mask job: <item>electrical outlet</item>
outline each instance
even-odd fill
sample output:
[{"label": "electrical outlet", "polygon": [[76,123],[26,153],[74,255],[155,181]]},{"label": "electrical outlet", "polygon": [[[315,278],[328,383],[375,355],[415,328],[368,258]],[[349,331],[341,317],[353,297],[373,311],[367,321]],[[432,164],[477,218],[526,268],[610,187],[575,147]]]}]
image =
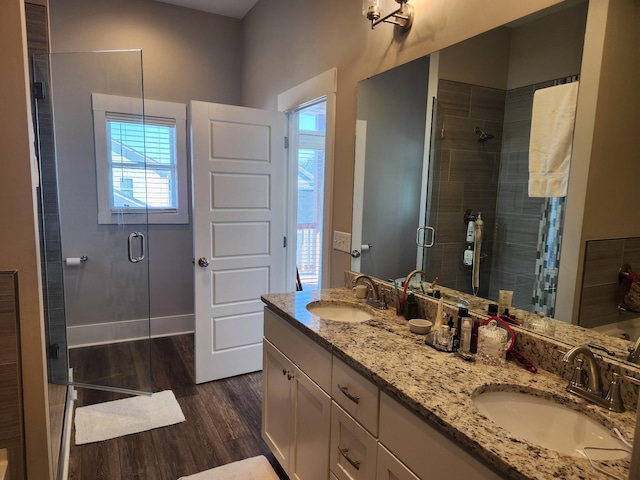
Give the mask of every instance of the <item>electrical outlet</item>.
[{"label": "electrical outlet", "polygon": [[344,252],[349,253],[351,244],[351,235],[352,234],[338,231],[333,231],[333,249]]}]

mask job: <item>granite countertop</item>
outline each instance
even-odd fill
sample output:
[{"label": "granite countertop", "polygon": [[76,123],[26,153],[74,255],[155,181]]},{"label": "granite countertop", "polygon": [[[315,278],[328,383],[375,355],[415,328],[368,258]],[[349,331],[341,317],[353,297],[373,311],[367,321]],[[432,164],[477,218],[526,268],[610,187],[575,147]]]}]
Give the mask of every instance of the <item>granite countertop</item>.
[{"label": "granite countertop", "polygon": [[[512,435],[478,412],[472,401],[473,397],[485,391],[504,389],[529,393],[550,398],[583,412],[610,428],[617,427],[627,439],[632,439],[635,425],[635,412],[611,413],[565,392],[566,381],[555,375],[540,369],[534,375],[510,360],[504,367],[487,366],[479,363],[465,361],[455,354],[437,351],[424,343],[425,336],[411,333],[405,318],[396,316],[393,309],[383,311],[370,309],[363,300],[356,300],[348,288],[337,288],[317,291],[266,295],[262,297],[263,302],[297,329],[340,358],[441,432],[451,438],[467,451],[491,466],[506,479],[608,479],[613,478],[593,469],[587,460],[560,454],[535,445]],[[373,319],[360,323],[336,322],[319,318],[305,310],[308,303],[321,300],[329,302],[358,304],[372,313]],[[627,479],[630,463],[630,457],[619,460],[597,461],[596,465],[619,479]]]}]

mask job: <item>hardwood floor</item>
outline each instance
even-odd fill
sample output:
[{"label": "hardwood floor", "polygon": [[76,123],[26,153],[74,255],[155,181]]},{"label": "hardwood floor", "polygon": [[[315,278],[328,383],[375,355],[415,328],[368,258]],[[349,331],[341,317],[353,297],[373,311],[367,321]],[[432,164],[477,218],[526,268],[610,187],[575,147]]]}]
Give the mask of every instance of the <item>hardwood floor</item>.
[{"label": "hardwood floor", "polygon": [[[282,480],[288,478],[273,457],[261,437],[262,371],[199,385],[195,384],[193,378],[193,334],[152,339],[151,352],[153,376],[153,392],[172,389],[187,419],[183,423],[97,443],[75,446],[75,430],[72,435],[69,471],[69,480],[127,479],[173,480],[221,465],[258,455],[265,455]],[[104,354],[104,349],[96,356],[96,349],[73,350],[72,364],[92,369],[96,375],[108,377],[109,362],[117,356]],[[84,389],[78,389],[77,407],[123,398],[121,394]],[[137,355],[124,355],[121,344],[117,347],[120,358],[135,359]],[[139,364],[132,368],[142,368]]]}]

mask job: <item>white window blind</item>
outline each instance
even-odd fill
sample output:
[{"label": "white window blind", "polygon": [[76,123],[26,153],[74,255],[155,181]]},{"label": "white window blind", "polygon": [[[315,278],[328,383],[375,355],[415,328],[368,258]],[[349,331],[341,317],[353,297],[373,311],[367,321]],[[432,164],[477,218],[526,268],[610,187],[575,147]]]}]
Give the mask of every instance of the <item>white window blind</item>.
[{"label": "white window blind", "polygon": [[108,159],[111,182],[110,205],[112,211],[138,211],[145,208],[155,210],[175,211],[178,206],[176,182],[176,138],[175,120],[148,116],[142,121],[139,116],[118,114],[107,112]]}]

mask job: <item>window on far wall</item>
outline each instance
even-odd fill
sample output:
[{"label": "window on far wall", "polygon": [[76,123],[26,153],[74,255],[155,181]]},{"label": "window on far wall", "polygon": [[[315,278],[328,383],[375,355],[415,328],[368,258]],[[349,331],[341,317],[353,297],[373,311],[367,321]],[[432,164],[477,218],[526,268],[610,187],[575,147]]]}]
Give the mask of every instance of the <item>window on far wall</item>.
[{"label": "window on far wall", "polygon": [[145,100],[143,116],[141,99],[98,94],[92,94],[98,192],[98,224],[188,223],[186,131],[186,106],[182,104]]}]

